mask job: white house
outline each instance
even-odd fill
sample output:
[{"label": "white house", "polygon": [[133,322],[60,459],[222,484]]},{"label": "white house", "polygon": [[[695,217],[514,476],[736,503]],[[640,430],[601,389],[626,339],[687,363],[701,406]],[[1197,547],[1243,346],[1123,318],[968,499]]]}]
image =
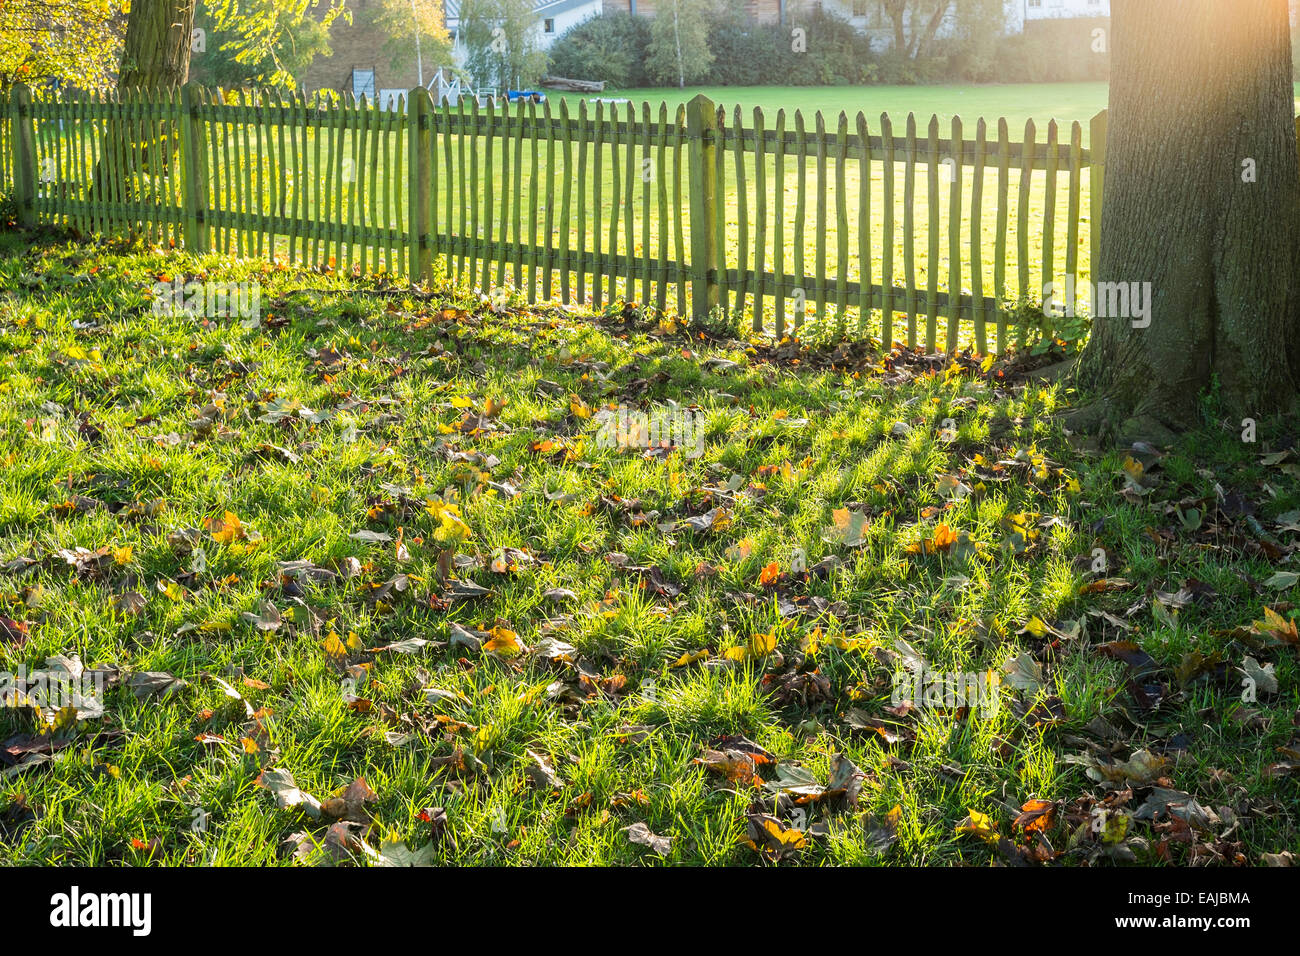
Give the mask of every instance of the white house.
[{"label": "white house", "polygon": [[[1110,0],[1005,0],[1006,32],[1010,34],[1023,32],[1026,22],[1056,18],[1110,17]],[[834,14],[850,21],[858,31],[869,36],[874,49],[884,51],[894,43],[894,27],[880,0],[821,0],[821,6]],[[948,36],[954,28],[953,14],[951,8],[938,31],[939,37]],[[911,25],[909,16],[908,31],[910,35]]]},{"label": "white house", "polygon": [[[543,49],[549,49],[556,39],[570,28],[602,12],[603,8],[602,0],[534,0],[534,10],[537,20],[534,28]],[[454,63],[458,66],[463,66],[466,55],[465,47],[459,33],[461,0],[445,0],[444,7],[446,26],[452,38]]]}]

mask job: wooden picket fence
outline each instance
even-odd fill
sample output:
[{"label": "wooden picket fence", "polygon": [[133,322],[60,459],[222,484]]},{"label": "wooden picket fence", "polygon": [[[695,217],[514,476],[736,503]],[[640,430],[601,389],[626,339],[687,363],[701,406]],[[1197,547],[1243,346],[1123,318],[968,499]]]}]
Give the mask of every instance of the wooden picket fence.
[{"label": "wooden picket fence", "polygon": [[[0,190],[14,197],[22,224],[57,223],[88,233],[141,234],[152,241],[341,270],[384,271],[424,281],[436,274],[483,290],[510,285],[533,300],[604,304],[629,300],[693,316],[723,308],[758,331],[782,337],[814,317],[846,332],[927,347],[1005,348],[1026,331],[1009,320],[1010,305],[1040,299],[1047,284],[1087,274],[1096,255],[1106,124],[1104,111],[1092,120],[1089,149],[1076,122],[1063,140],[1054,121],[1040,142],[1033,122],[1013,141],[1007,124],[953,120],[945,138],[936,117],[922,130],[911,115],[900,132],[884,114],[873,131],[864,117],[777,114],[728,112],[701,95],[674,109],[563,102],[435,106],[426,90],[413,89],[399,111],[352,99],[261,91],[222,92],[191,85],[168,93],[35,95],[21,85],[0,96]],[[1055,272],[1062,245],[1064,275]]]}]

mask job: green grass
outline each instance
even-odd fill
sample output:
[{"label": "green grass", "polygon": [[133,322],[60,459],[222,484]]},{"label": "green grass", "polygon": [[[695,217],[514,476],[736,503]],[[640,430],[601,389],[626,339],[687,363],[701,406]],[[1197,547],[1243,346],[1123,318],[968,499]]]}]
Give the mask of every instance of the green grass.
[{"label": "green grass", "polygon": [[[888,113],[897,130],[913,112],[920,123],[927,123],[931,115],[937,115],[945,132],[956,114],[971,126],[982,116],[994,124],[1001,117],[1007,118],[1013,137],[1024,132],[1025,121],[1033,119],[1041,134],[1050,120],[1055,119],[1065,128],[1077,120],[1084,127],[1084,147],[1088,145],[1088,122],[1097,112],[1106,108],[1108,84],[1103,82],[1071,83],[910,86],[742,87],[701,87],[616,90],[601,95],[609,98],[630,99],[640,111],[640,104],[647,101],[654,110],[663,101],[673,108],[701,93],[732,111],[738,103],[745,112],[748,125],[754,106],[762,109],[770,124],[779,108],[791,115],[798,109],[808,118],[820,110],[833,123],[842,110],[852,119],[862,110],[874,130],[878,126],[881,113]],[[569,99],[571,111],[580,101],[594,98],[588,94],[548,93],[553,99]]]},{"label": "green grass", "polygon": [[[825,327],[775,349],[630,311],[593,315],[444,290],[426,300],[383,284],[208,257],[4,236],[0,272],[0,596],[0,668],[36,667],[56,653],[117,671],[101,717],[58,722],[53,760],[9,767],[0,778],[0,862],[34,864],[274,864],[292,859],[286,839],[326,843],[331,818],[282,807],[255,782],[263,768],[280,768],[322,802],[361,777],[377,796],[352,814],[369,821],[333,838],[361,860],[393,838],[426,860],[451,863],[628,864],[660,861],[625,832],[637,822],[670,839],[669,863],[754,865],[766,857],[744,841],[752,812],[809,831],[785,861],[812,864],[990,864],[1035,843],[1011,825],[1029,799],[1053,802],[1045,837],[1060,862],[1231,860],[1300,849],[1293,778],[1266,772],[1294,736],[1296,653],[1253,626],[1268,605],[1289,616],[1296,592],[1262,585],[1293,546],[1300,492],[1291,458],[1260,458],[1285,446],[1295,423],[1261,423],[1260,442],[1247,446],[1206,401],[1206,428],[1143,476],[1151,490],[1125,497],[1124,452],[1095,457],[1073,450],[1051,417],[1070,397],[1007,366],[939,365],[832,341]],[[673,401],[694,410],[706,427],[703,456],[655,458],[599,446],[591,411],[611,403],[661,409]],[[899,657],[910,649],[944,673],[994,669],[1004,676],[996,715],[887,711]],[[1131,793],[1110,793],[1074,759],[1125,759],[1144,749],[1168,758],[1160,774],[1221,818],[1185,843],[1174,825],[1130,818],[1152,793],[1155,775],[1136,772]],[[263,283],[261,324],[153,315],[146,292],[160,274]],[[437,501],[456,504],[469,530],[452,573],[492,593],[444,605]],[[698,762],[716,736],[740,733],[772,755],[754,781],[729,780]],[[1097,647],[1127,637],[1150,655],[1163,700],[1151,709],[1127,685],[1128,666]],[[779,781],[826,781],[839,757],[861,769],[861,795],[804,801]],[[1243,705],[1237,668],[1247,654],[1275,666],[1279,692]],[[42,731],[34,712],[0,710],[0,742]],[[356,571],[330,583],[281,576],[288,560]],[[165,672],[188,682],[168,696],[132,693],[139,672]],[[1160,603],[1192,580],[1218,591],[1170,612]],[[1095,548],[1106,548],[1111,587],[1084,591]],[[834,555],[842,566],[806,580],[790,571],[798,547],[811,565]],[[454,626],[497,633],[499,652],[456,642]],[[860,543],[833,531],[844,508],[867,515]],[[1006,844],[960,830],[973,813],[986,814]],[[59,550],[110,548],[77,574]],[[726,509],[710,531],[659,526]],[[1090,831],[1104,800],[1130,827]],[[273,631],[251,622],[269,603],[283,618]],[[1223,659],[1198,676],[1195,652]],[[1271,550],[1241,513],[1248,500]],[[443,808],[445,827],[422,819],[425,808]],[[220,534],[228,511],[244,531]],[[797,612],[820,600],[821,619]]]}]

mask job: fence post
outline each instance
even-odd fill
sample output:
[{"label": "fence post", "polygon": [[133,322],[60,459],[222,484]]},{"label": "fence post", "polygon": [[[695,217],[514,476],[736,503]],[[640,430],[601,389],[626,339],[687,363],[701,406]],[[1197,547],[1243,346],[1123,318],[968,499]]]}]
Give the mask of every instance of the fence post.
[{"label": "fence post", "polygon": [[208,231],[204,222],[208,203],[207,183],[201,175],[202,168],[201,151],[204,147],[197,110],[202,98],[197,84],[190,82],[181,87],[181,130],[184,183],[183,203],[184,211],[184,240],[186,249],[194,253],[204,253],[208,251]]},{"label": "fence post", "polygon": [[411,89],[407,97],[408,175],[408,226],[409,278],[412,283],[429,278],[432,270],[432,255],[430,243],[431,167],[432,158],[428,140],[429,121],[431,100],[427,90],[418,86]]},{"label": "fence post", "polygon": [[[1108,110],[1102,110],[1090,120],[1090,161],[1089,174],[1090,196],[1090,281],[1096,286],[1101,257],[1101,229],[1107,142]],[[1095,312],[1095,302],[1092,306]]]},{"label": "fence post", "polygon": [[19,83],[12,88],[10,101],[12,166],[14,179],[14,198],[17,206],[19,223],[23,228],[34,228],[37,218],[35,205],[36,193],[36,161],[33,117],[31,113],[31,91],[25,84]]},{"label": "fence post", "polygon": [[716,238],[716,172],[717,126],[716,105],[703,94],[699,94],[686,104],[689,159],[691,249],[690,275],[692,284],[692,312],[694,317],[706,316],[719,302],[719,257]]}]

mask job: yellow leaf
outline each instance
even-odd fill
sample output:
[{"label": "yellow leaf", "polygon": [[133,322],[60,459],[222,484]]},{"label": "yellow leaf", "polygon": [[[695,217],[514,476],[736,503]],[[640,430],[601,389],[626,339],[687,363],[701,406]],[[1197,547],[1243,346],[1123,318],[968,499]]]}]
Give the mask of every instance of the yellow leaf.
[{"label": "yellow leaf", "polygon": [[787,829],[783,828],[777,820],[765,819],[762,823],[763,828],[771,839],[775,841],[781,848],[802,849],[807,845],[805,835],[802,831],[793,828]]},{"label": "yellow leaf", "polygon": [[208,519],[204,524],[217,543],[229,545],[248,536],[238,516],[227,509],[221,519]]},{"label": "yellow leaf", "polygon": [[960,823],[955,830],[956,834],[970,833],[987,842],[994,842],[997,838],[996,830],[989,816],[974,810],[970,810],[967,818]]},{"label": "yellow leaf", "polygon": [[774,632],[765,634],[754,634],[749,637],[745,644],[736,646],[727,650],[724,656],[729,660],[740,661],[761,659],[774,651],[776,646],[776,638]]},{"label": "yellow leaf", "polygon": [[337,634],[337,633],[331,630],[321,645],[328,657],[336,663],[345,664],[347,660],[347,649]]},{"label": "yellow leaf", "polygon": [[501,626],[497,626],[488,631],[490,639],[481,646],[484,651],[503,657],[509,657],[516,656],[524,650],[523,645],[519,642],[517,633]]},{"label": "yellow leaf", "polygon": [[706,649],[695,652],[688,652],[684,654],[676,661],[669,666],[673,669],[683,667],[695,662],[708,659],[710,652]]}]

